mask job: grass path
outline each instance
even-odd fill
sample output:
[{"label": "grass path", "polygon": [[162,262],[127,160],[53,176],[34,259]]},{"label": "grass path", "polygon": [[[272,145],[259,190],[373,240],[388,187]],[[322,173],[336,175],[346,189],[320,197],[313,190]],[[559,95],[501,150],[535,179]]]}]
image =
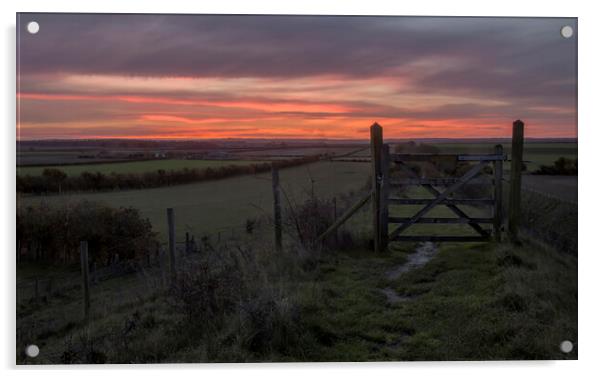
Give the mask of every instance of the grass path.
[{"label": "grass path", "polygon": [[[439,360],[557,359],[576,358],[576,350],[569,354],[561,353],[558,346],[564,340],[577,341],[577,276],[576,258],[530,245],[523,247],[498,246],[474,243],[462,245],[444,244],[433,260],[422,267],[406,272],[393,281],[387,279],[387,272],[404,262],[412,249],[407,247],[396,247],[390,255],[376,256],[368,251],[336,254],[321,266],[321,280],[323,288],[321,305],[308,309],[305,320],[318,339],[320,346],[310,358],[322,361]],[[392,304],[381,290],[391,286],[397,295],[409,299]]]}]

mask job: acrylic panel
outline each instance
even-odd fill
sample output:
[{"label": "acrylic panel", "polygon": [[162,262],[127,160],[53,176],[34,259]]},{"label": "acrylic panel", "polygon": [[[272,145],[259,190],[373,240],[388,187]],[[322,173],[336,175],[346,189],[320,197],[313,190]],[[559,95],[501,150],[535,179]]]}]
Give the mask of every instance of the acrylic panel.
[{"label": "acrylic panel", "polygon": [[19,13],[17,17],[17,212],[16,217],[17,303],[16,328],[17,364],[407,361],[577,359],[577,18],[123,14]]}]

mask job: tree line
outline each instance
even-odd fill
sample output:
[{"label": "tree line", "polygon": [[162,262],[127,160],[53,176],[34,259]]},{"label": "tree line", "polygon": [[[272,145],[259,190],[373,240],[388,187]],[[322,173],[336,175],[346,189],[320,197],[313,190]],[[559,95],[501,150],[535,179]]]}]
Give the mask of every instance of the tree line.
[{"label": "tree line", "polygon": [[255,163],[247,165],[231,165],[219,167],[197,168],[186,168],[171,170],[165,170],[161,169],[153,171],[137,173],[115,173],[105,174],[101,172],[86,171],[76,176],[70,176],[60,169],[52,168],[46,168],[41,175],[36,176],[26,175],[18,175],[16,180],[17,192],[38,194],[47,193],[59,193],[65,191],[101,191],[131,189],[141,189],[176,185],[208,180],[220,179],[237,175],[252,174],[270,171],[273,165],[278,168],[285,168],[314,162],[320,159],[322,155],[314,155],[299,158],[275,161],[271,163]]},{"label": "tree line", "polygon": [[153,230],[149,220],[141,217],[139,210],[132,208],[113,208],[99,203],[83,201],[64,206],[52,207],[44,203],[31,206],[18,205],[16,223],[17,243],[17,259],[53,263],[70,263],[79,260],[79,245],[82,240],[88,241],[91,260],[103,265],[108,264],[115,254],[125,260],[138,258],[158,247],[157,235]]}]

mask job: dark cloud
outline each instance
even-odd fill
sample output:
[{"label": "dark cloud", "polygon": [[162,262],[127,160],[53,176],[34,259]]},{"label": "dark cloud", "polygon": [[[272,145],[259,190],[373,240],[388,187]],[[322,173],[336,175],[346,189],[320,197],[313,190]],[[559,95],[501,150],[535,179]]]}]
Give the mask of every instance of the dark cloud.
[{"label": "dark cloud", "polygon": [[[163,76],[291,77],[326,74],[349,75],[382,75],[418,60],[446,57],[466,58],[470,64],[481,65],[483,69],[502,68],[514,71],[524,66],[543,66],[538,72],[555,76],[569,73],[574,65],[576,39],[563,40],[559,32],[561,25],[575,23],[571,19],[442,18],[287,16],[120,15],[70,14],[21,14],[19,18],[20,64],[23,73],[55,72]],[[23,31],[30,20],[39,21],[41,29],[37,35],[30,35]]]},{"label": "dark cloud", "polygon": [[[336,103],[357,109],[340,115],[348,117],[418,119],[482,119],[528,117],[558,125],[575,125],[577,38],[565,39],[560,35],[561,27],[568,24],[577,29],[576,18],[475,18],[391,17],[275,16],[143,15],[53,14],[18,14],[18,65],[21,92],[69,93],[69,88],[57,86],[56,74],[117,75],[144,77],[193,77],[290,79],[322,75],[333,75],[344,79],[385,78],[398,86],[401,95],[444,95],[452,99],[456,96],[466,102],[453,101],[416,110],[404,104],[393,106],[376,105],[373,97],[361,102],[346,100],[344,92]],[[121,117],[119,109],[94,109],[94,104],[83,104],[70,115],[64,115],[69,104],[31,103],[30,110],[22,113],[25,122],[53,122]],[[184,89],[165,93],[169,97],[223,101],[237,99],[276,103],[283,100],[271,95],[232,92],[222,93],[188,91]],[[294,118],[322,118],[330,115],[320,112],[280,112]],[[40,23],[40,32],[34,36],[26,32],[26,25],[31,19]],[[189,108],[154,104],[156,110],[186,112]],[[145,105],[127,104],[127,110],[137,115],[146,109]],[[212,116],[213,110],[196,107],[194,117]],[[143,90],[125,88],[119,94],[149,95]],[[497,104],[487,105],[477,99],[496,100]],[[317,95],[329,85],[326,81],[323,88],[312,88]],[[567,111],[546,114],[545,108]],[[259,113],[242,110],[240,116]],[[102,89],[90,88],[90,93],[101,93]],[[83,89],[74,87],[74,94]]]}]

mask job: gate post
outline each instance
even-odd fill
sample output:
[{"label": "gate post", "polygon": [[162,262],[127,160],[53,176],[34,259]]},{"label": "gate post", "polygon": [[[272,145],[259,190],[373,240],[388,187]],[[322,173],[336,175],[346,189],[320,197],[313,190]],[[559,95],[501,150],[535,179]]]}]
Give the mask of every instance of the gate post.
[{"label": "gate post", "polygon": [[80,241],[80,261],[81,265],[82,281],[84,312],[84,319],[87,324],[90,318],[90,296],[89,289],[90,285],[89,274],[88,248],[88,241]]},{"label": "gate post", "polygon": [[[494,200],[495,202],[493,212],[494,223],[493,228],[494,234],[494,238],[496,242],[501,242],[501,227],[503,216],[502,212],[503,210],[502,200],[503,176],[503,160],[496,160],[494,163],[494,178],[495,182],[494,193]],[[503,155],[503,146],[501,144],[496,145],[494,150],[496,155],[501,156]]]},{"label": "gate post", "polygon": [[389,177],[390,155],[389,144],[383,144],[381,165],[382,179],[380,194],[380,213],[381,217],[380,226],[381,238],[380,243],[381,250],[386,250],[388,243],[388,216],[389,218],[388,209],[389,187]]},{"label": "gate post", "polygon": [[172,286],[177,279],[176,258],[175,254],[176,254],[175,228],[174,209],[172,208],[168,208],[167,211],[168,228],[169,248],[170,273],[170,278]]},{"label": "gate post", "polygon": [[280,199],[279,169],[272,162],[271,174],[272,172],[272,182],[273,202],[274,222],[274,226],[275,248],[279,253],[282,249],[282,221]]},{"label": "gate post", "polygon": [[521,182],[524,138],[524,123],[520,120],[516,120],[513,124],[512,149],[511,171],[509,204],[508,223],[508,230],[510,239],[513,243],[518,241],[518,225],[520,221],[521,186]]},{"label": "gate post", "polygon": [[373,227],[374,249],[375,252],[380,252],[382,249],[382,235],[381,198],[382,170],[382,150],[383,142],[382,127],[376,122],[370,127],[372,167],[372,193]]}]

